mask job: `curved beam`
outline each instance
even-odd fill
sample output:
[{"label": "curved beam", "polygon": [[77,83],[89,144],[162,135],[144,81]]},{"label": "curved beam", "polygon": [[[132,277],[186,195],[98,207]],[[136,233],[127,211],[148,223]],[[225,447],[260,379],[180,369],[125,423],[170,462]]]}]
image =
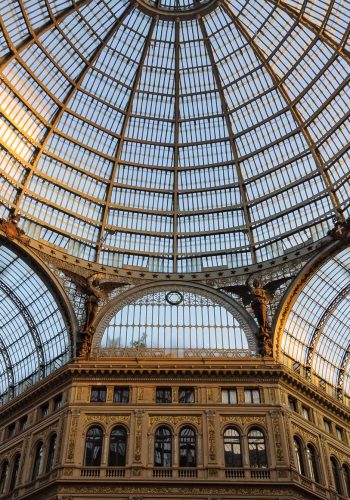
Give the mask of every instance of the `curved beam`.
[{"label": "curved beam", "polygon": [[312,21],[304,12],[306,6],[304,1],[303,7],[299,10],[289,5],[284,0],[265,0],[269,3],[282,10],[292,18],[298,21],[298,23],[315,33],[318,38],[333,49],[350,64],[350,52],[343,47],[350,33],[350,24],[345,32],[342,41],[339,43],[328,33],[325,26],[328,20],[334,5],[334,0],[331,1],[324,19],[321,25],[319,26]]},{"label": "curved beam", "polygon": [[0,58],[0,72],[25,49],[38,42],[40,37],[47,32],[56,27],[70,15],[73,13],[78,11],[85,6],[90,4],[93,0],[79,0],[75,1],[72,1],[73,5],[65,9],[56,17],[51,17],[51,20],[34,30],[29,29],[29,21],[22,9],[23,16],[30,32],[29,36],[26,40],[15,46],[12,42],[1,16],[0,17],[0,27],[1,27],[10,50],[7,54]]},{"label": "curved beam", "polygon": [[11,397],[14,390],[15,384],[15,379],[14,375],[13,366],[9,353],[1,337],[0,338],[0,354],[3,358],[6,369],[6,373],[8,381],[8,389],[7,391],[10,397]]},{"label": "curved beam", "polygon": [[324,166],[322,158],[308,130],[298,109],[285,88],[285,84],[281,81],[280,77],[276,74],[270,62],[263,52],[251,36],[246,28],[238,18],[233,13],[227,4],[223,0],[222,7],[233,22],[237,29],[247,41],[257,58],[261,62],[286,103],[305,140],[309,147],[317,169],[322,179],[329,197],[333,205],[333,208],[336,214],[341,220],[345,220],[341,209],[341,205],[336,194],[332,181]]},{"label": "curved beam", "polygon": [[134,288],[129,289],[106,304],[99,312],[94,322],[95,332],[92,344],[92,352],[95,352],[99,347],[105,330],[109,322],[114,315],[125,306],[129,304],[134,300],[151,292],[175,289],[188,291],[195,294],[207,296],[217,303],[228,309],[239,322],[247,337],[248,344],[250,350],[256,353],[258,352],[258,346],[257,339],[258,329],[257,325],[246,309],[235,300],[222,292],[207,285],[201,283],[189,282],[185,282],[178,280],[170,280],[168,281],[161,281],[155,285],[153,281]]},{"label": "curved beam", "polygon": [[225,96],[220,76],[220,73],[214,57],[213,51],[205,25],[201,16],[199,17],[198,22],[200,26],[202,33],[206,49],[207,50],[216,84],[220,97],[222,110],[226,123],[229,134],[230,143],[236,169],[239,183],[239,187],[241,202],[243,209],[244,217],[246,225],[246,229],[252,258],[252,262],[254,265],[257,261],[256,254],[256,249],[254,240],[246,190],[243,175],[239,161],[239,157],[235,140],[235,136],[229,115],[227,102]]},{"label": "curved beam", "polygon": [[41,377],[45,376],[45,365],[46,367],[44,352],[39,332],[37,330],[35,321],[28,309],[14,292],[0,278],[0,288],[9,298],[15,305],[22,315],[27,325],[29,331],[31,335],[37,352],[38,358],[39,371],[41,375]]},{"label": "curved beam", "polygon": [[111,201],[115,177],[119,166],[126,130],[128,125],[137,88],[141,78],[145,60],[150,46],[153,33],[156,24],[158,20],[158,17],[154,17],[150,25],[149,31],[145,40],[138,66],[134,79],[128,103],[126,109],[116,153],[113,167],[110,176],[105,205],[103,209],[103,213],[96,251],[96,261],[98,264],[101,250],[106,238],[105,229],[111,204]]},{"label": "curved beam", "polygon": [[272,328],[274,343],[274,356],[276,360],[281,360],[281,352],[280,348],[281,344],[281,340],[285,330],[285,326],[291,311],[300,293],[306,284],[325,262],[334,256],[344,248],[350,244],[350,233],[344,240],[334,240],[330,237],[328,237],[329,244],[327,245],[308,262],[288,287],[282,298],[274,316],[272,324]]},{"label": "curved beam", "polygon": [[316,349],[317,344],[323,332],[325,326],[327,322],[334,312],[339,304],[350,291],[350,283],[345,286],[326,308],[325,310],[319,319],[310,340],[306,356],[306,377],[311,380],[313,360]]},{"label": "curved beam", "polygon": [[78,329],[78,322],[72,305],[66,291],[59,278],[54,274],[45,261],[40,258],[38,254],[33,252],[30,247],[22,245],[20,242],[14,241],[10,241],[0,234],[0,247],[5,246],[9,248],[28,264],[30,268],[34,271],[42,278],[46,285],[57,301],[57,304],[64,320],[71,345],[71,355],[75,356],[75,341]]},{"label": "curved beam", "polygon": [[41,144],[37,151],[31,167],[27,171],[26,177],[23,181],[22,185],[17,194],[17,198],[14,206],[15,212],[19,211],[22,199],[29,183],[35,171],[49,139],[54,132],[56,127],[67,108],[69,103],[79,88],[86,75],[100,55],[106,45],[120,27],[124,19],[131,11],[134,7],[134,3],[132,1],[124,11],[122,15],[115,21],[110,29],[90,57],[87,63],[74,82],[74,84],[68,93],[62,104],[60,104],[60,108],[49,127],[47,129]]}]

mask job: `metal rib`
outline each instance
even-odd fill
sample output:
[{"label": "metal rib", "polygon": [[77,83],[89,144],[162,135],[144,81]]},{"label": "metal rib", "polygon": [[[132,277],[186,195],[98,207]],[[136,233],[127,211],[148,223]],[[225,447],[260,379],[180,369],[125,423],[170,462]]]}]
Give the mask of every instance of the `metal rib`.
[{"label": "metal rib", "polygon": [[155,25],[158,19],[156,16],[152,21],[150,27],[143,49],[138,67],[135,76],[133,86],[128,103],[125,114],[119,141],[117,148],[116,155],[109,182],[106,200],[101,223],[100,234],[98,239],[96,255],[96,262],[99,262],[99,258],[101,250],[101,246],[104,244],[105,238],[105,227],[107,222],[109,209],[111,205],[111,198],[113,190],[114,181],[118,168],[126,131],[132,108],[136,90],[140,80],[145,60],[151,41]]},{"label": "metal rib", "polygon": [[228,112],[228,108],[223,89],[219,71],[215,59],[206,28],[202,18],[200,17],[198,21],[202,32],[204,41],[212,67],[212,69],[220,97],[222,109],[229,135],[231,148],[237,173],[239,184],[239,188],[242,206],[246,225],[246,229],[252,258],[252,262],[254,265],[257,261],[256,254],[256,249],[252,229],[245,184],[239,161],[239,158],[234,136],[234,132],[232,126]]},{"label": "metal rib", "polygon": [[32,337],[36,350],[38,358],[38,365],[41,376],[45,376],[45,365],[46,367],[44,352],[41,340],[40,335],[36,327],[36,323],[30,312],[28,308],[10,288],[0,279],[0,288],[9,298],[15,305],[22,315],[27,325],[29,331]]},{"label": "metal rib", "polygon": [[315,143],[309,133],[301,115],[286,90],[284,85],[281,80],[272,68],[272,66],[263,52],[250,35],[239,19],[235,16],[227,4],[223,0],[222,7],[233,22],[239,32],[244,36],[255,55],[263,64],[270,76],[274,84],[281,94],[305,139],[305,140],[308,145],[318,171],[323,181],[333,206],[335,212],[340,218],[345,219],[342,214],[341,205],[336,194],[330,177],[324,166],[322,158],[317,148]]},{"label": "metal rib", "polygon": [[305,1],[301,10],[299,11],[282,0],[265,0],[287,13],[292,18],[297,20],[299,24],[300,24],[316,34],[319,39],[326,44],[331,47],[350,64],[350,52],[343,47],[349,35],[350,29],[350,24],[344,35],[342,40],[339,44],[325,29],[325,26],[333,8],[334,0],[330,4],[322,24],[319,26],[313,22],[308,17],[304,15],[305,5]]},{"label": "metal rib", "polygon": [[27,171],[26,176],[20,189],[17,194],[17,198],[14,207],[16,211],[19,210],[22,199],[31,178],[36,169],[45,147],[53,132],[55,132],[56,127],[63,114],[66,110],[69,103],[80,86],[84,78],[105,47],[108,42],[119,28],[122,22],[134,7],[132,2],[125,10],[121,16],[116,21],[93,53],[88,62],[75,81],[75,82],[62,104],[60,104],[60,108],[46,132],[42,142],[35,156],[32,166]]},{"label": "metal rib", "polygon": [[12,44],[11,40],[8,34],[0,15],[0,24],[6,39],[6,41],[10,49],[9,53],[0,58],[0,71],[22,52],[24,50],[37,42],[42,35],[56,26],[73,13],[78,11],[86,5],[90,4],[94,0],[78,0],[70,7],[65,9],[56,17],[51,19],[51,21],[34,30],[30,28],[28,17],[22,7],[22,13],[25,21],[31,34],[28,39],[16,46]]}]

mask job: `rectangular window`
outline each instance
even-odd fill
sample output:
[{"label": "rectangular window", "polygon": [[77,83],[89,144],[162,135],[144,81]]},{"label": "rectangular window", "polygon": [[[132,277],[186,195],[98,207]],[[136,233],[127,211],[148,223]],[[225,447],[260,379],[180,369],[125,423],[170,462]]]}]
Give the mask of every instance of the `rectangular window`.
[{"label": "rectangular window", "polygon": [[327,433],[331,433],[331,422],[329,420],[325,419],[324,420],[324,429]]},{"label": "rectangular window", "polygon": [[41,408],[41,416],[44,417],[48,416],[49,412],[49,404],[47,403],[48,404],[44,404]]},{"label": "rectangular window", "polygon": [[302,416],[307,420],[311,420],[310,415],[311,417],[310,410],[310,409],[306,407],[302,406]]},{"label": "rectangular window", "polygon": [[180,388],[179,391],[179,403],[190,404],[195,402],[195,393],[194,388]]},{"label": "rectangular window", "polygon": [[19,421],[19,429],[20,431],[24,431],[27,427],[27,424],[28,418],[29,417],[26,416],[22,417]]},{"label": "rectangular window", "polygon": [[8,430],[7,434],[9,438],[13,437],[15,435],[16,425],[17,424],[13,423],[8,426]]},{"label": "rectangular window", "polygon": [[114,402],[117,403],[128,403],[129,401],[129,388],[127,387],[115,387],[114,390]]},{"label": "rectangular window", "polygon": [[344,436],[344,434],[343,429],[337,426],[336,429],[336,435],[339,440],[343,440]]},{"label": "rectangular window", "polygon": [[288,400],[289,407],[292,411],[297,412],[297,401],[294,397],[290,396],[289,395]]},{"label": "rectangular window", "polygon": [[237,393],[236,389],[222,389],[221,392],[221,402],[224,404],[236,404],[238,400],[237,399]]},{"label": "rectangular window", "polygon": [[156,391],[156,402],[159,403],[171,403],[172,401],[172,389],[170,388],[157,388]]},{"label": "rectangular window", "polygon": [[54,398],[54,410],[56,411],[60,409],[62,405],[62,397],[61,395]]},{"label": "rectangular window", "polygon": [[105,402],[106,400],[106,387],[92,387],[91,389],[91,393],[90,402]]},{"label": "rectangular window", "polygon": [[244,392],[245,399],[245,403],[252,404],[259,404],[260,402],[260,393],[259,389],[245,389]]}]

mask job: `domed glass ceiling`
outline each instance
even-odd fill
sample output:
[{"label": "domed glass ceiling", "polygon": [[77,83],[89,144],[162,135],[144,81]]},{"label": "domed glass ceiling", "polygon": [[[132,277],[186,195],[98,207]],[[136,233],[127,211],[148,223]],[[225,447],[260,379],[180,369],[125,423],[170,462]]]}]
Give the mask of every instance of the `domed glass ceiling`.
[{"label": "domed glass ceiling", "polygon": [[1,161],[2,173],[0,217],[7,217],[11,208],[22,214],[21,225],[30,237],[56,245],[78,258],[116,267],[135,266],[158,272],[195,272],[210,268],[245,266],[280,256],[291,249],[321,238],[332,224],[332,217],[340,211],[349,216],[349,16],[344,1],[221,0],[216,2],[185,0],[151,0],[149,11],[127,0],[15,0],[2,3],[0,44],[1,98]]}]

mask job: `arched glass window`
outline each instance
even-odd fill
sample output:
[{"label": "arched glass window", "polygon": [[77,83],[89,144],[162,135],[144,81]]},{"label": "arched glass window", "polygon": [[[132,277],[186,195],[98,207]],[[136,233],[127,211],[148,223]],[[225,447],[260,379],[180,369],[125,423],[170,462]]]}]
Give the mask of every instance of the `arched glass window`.
[{"label": "arched glass window", "polygon": [[99,426],[94,426],[89,429],[86,435],[85,448],[85,455],[84,464],[87,466],[100,466],[101,462],[102,451],[103,431]]},{"label": "arched glass window", "polygon": [[154,465],[161,467],[172,467],[172,435],[170,430],[166,427],[161,427],[156,430],[155,437],[155,444]]},{"label": "arched glass window", "polygon": [[115,466],[124,467],[126,464],[126,459],[127,437],[127,433],[126,429],[122,426],[116,426],[112,431],[110,436],[108,466]]},{"label": "arched glass window", "polygon": [[224,447],[225,467],[242,467],[241,441],[239,432],[235,428],[230,428],[225,431],[224,436]]},{"label": "arched glass window", "polygon": [[297,469],[300,474],[305,475],[305,469],[303,451],[302,447],[303,448],[301,440],[297,437],[294,437],[294,448],[296,460],[296,465]]},{"label": "arched glass window", "polygon": [[10,492],[13,491],[16,485],[18,475],[20,460],[21,457],[20,454],[17,454],[14,459],[12,470],[10,486],[9,490]]},{"label": "arched glass window", "polygon": [[35,456],[34,460],[32,476],[32,480],[34,480],[37,478],[41,471],[41,464],[43,452],[43,443],[39,442],[36,447]]},{"label": "arched glass window", "polygon": [[333,479],[334,486],[337,492],[340,494],[342,493],[341,482],[339,470],[339,464],[337,460],[333,457],[331,457],[330,462],[331,460],[331,463]]},{"label": "arched glass window", "polygon": [[46,465],[46,472],[48,472],[52,470],[54,463],[54,458],[56,446],[57,436],[55,435],[53,435],[50,440],[47,458]]},{"label": "arched glass window", "polygon": [[0,493],[1,495],[4,491],[5,486],[7,478],[9,466],[8,461],[5,461],[2,466],[0,478]]},{"label": "arched glass window", "polygon": [[342,469],[342,471],[344,482],[346,494],[349,498],[350,496],[350,469],[348,465],[347,464],[343,464]]},{"label": "arched glass window", "polygon": [[267,459],[265,439],[264,435],[262,431],[258,429],[252,429],[248,434],[248,443],[250,466],[253,467],[267,467]]},{"label": "arched glass window", "polygon": [[313,446],[309,444],[306,448],[306,454],[308,467],[309,477],[314,481],[318,483],[320,479],[319,476],[317,459],[317,455],[316,450]]},{"label": "arched glass window", "polygon": [[192,428],[186,427],[180,431],[179,442],[179,447],[180,457],[179,463],[180,467],[196,467],[196,436],[195,432]]}]

